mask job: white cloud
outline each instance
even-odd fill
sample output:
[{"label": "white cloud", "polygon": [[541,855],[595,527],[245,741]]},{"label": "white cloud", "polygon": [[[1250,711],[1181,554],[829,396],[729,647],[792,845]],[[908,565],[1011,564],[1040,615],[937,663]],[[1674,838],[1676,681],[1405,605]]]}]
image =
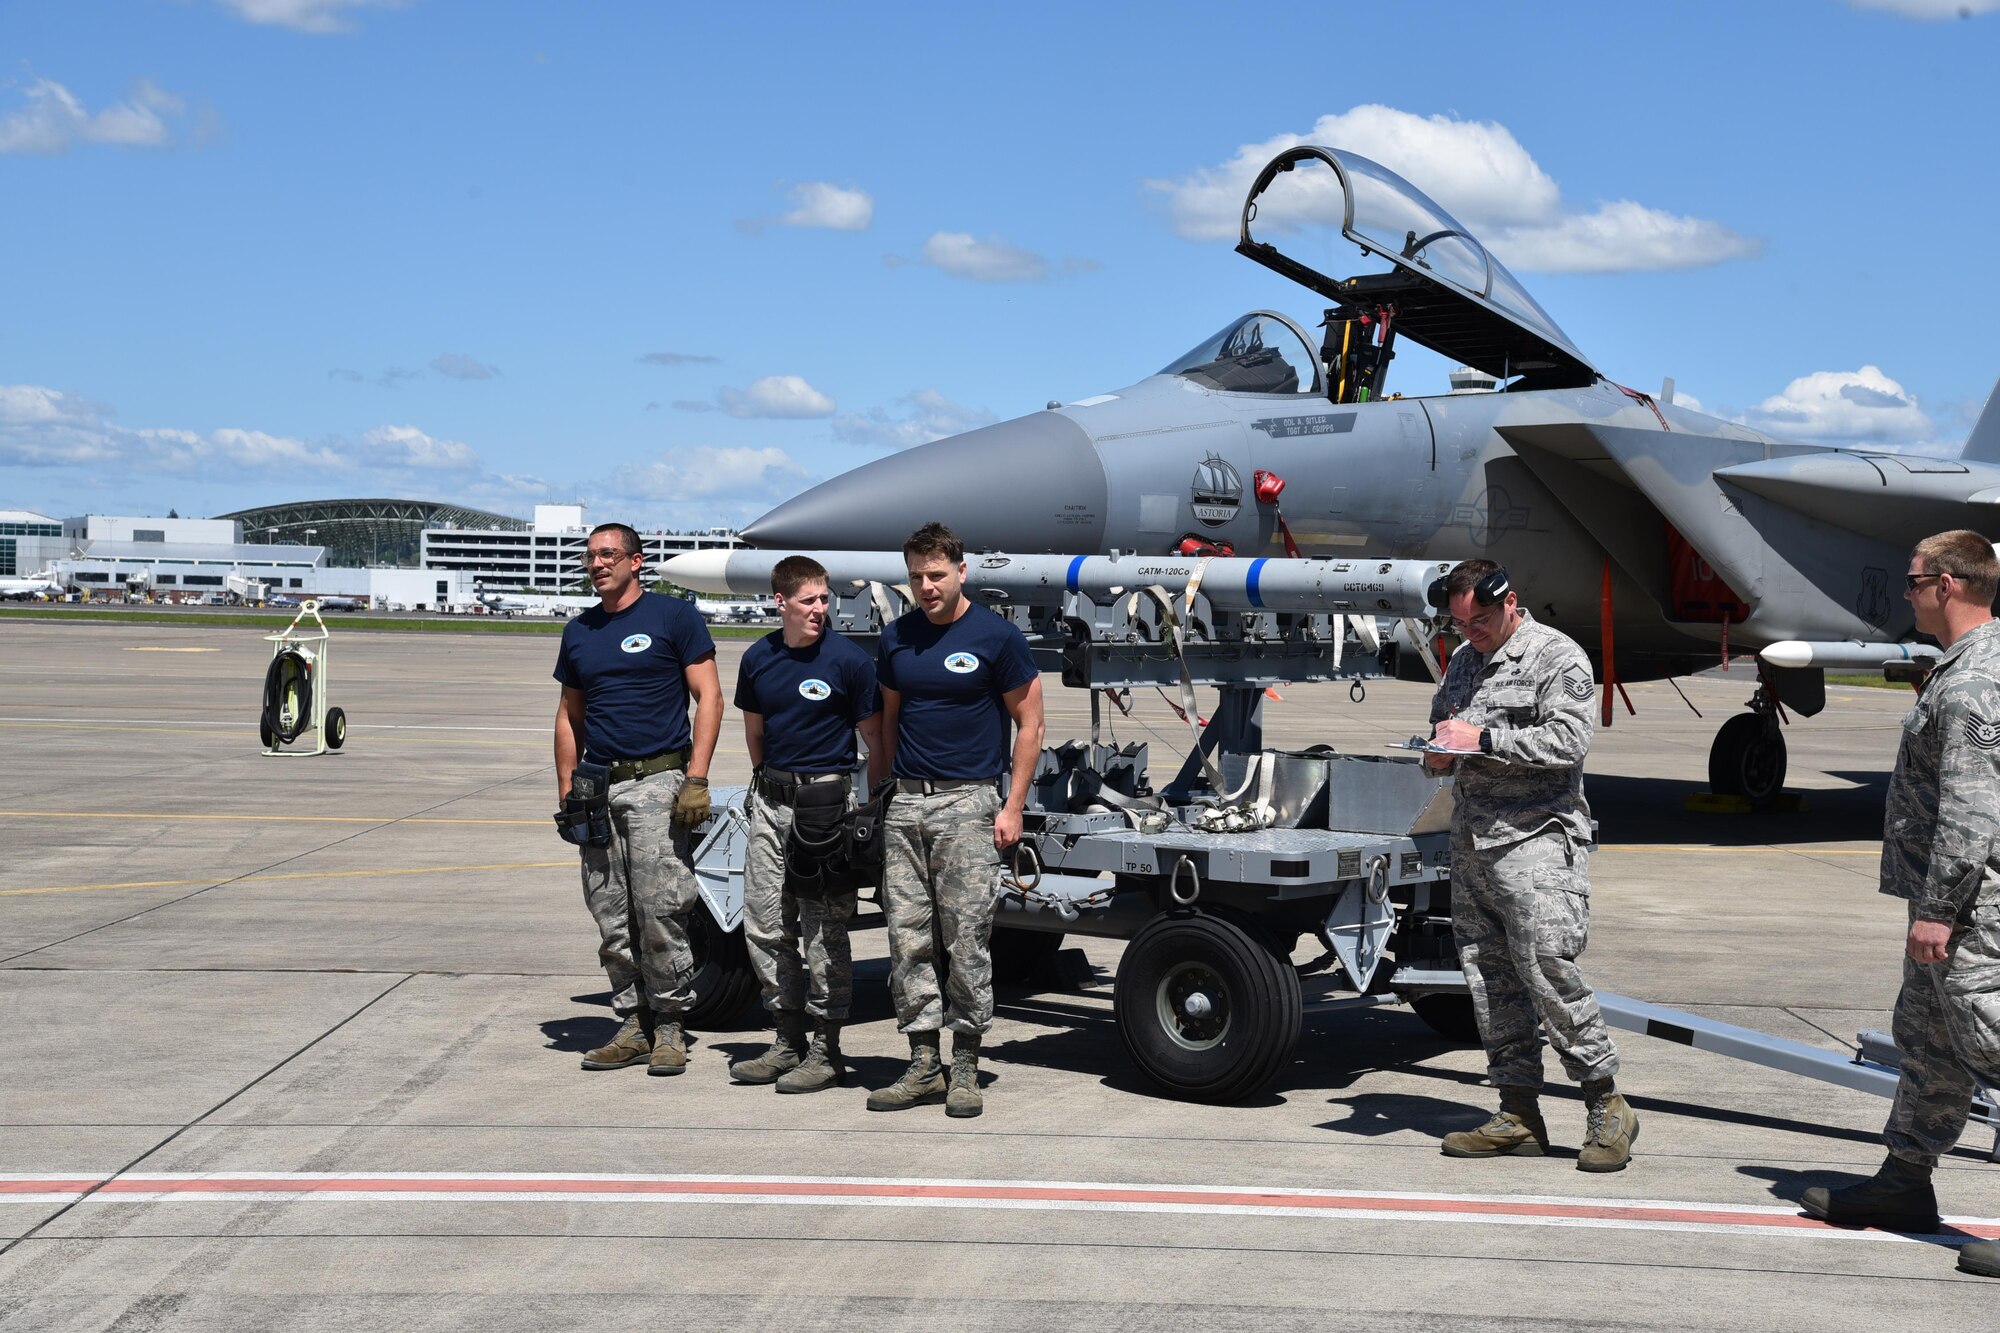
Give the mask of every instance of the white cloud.
[{"label": "white cloud", "polygon": [[797,419],[828,417],[836,410],[834,400],[817,390],[801,377],[793,374],[761,377],[743,390],[727,387],[718,390],[717,403],[724,412],[737,418],[774,418]]},{"label": "white cloud", "polygon": [[872,220],[874,201],[865,190],[837,186],[827,182],[808,182],[795,187],[788,193],[793,208],[778,219],[783,225],[853,231],[867,230]]},{"label": "white cloud", "polygon": [[812,477],[781,448],[697,446],[670,447],[652,462],[621,465],[613,476],[613,490],[630,498],[672,502],[731,498],[773,502],[791,495]]},{"label": "white cloud", "polygon": [[1857,9],[1881,11],[1908,18],[1930,21],[1948,19],[1962,19],[2000,10],[2000,0],[1849,0],[1850,6]]},{"label": "white cloud", "polygon": [[350,29],[347,17],[351,11],[367,8],[399,8],[408,0],[219,0],[220,4],[247,21],[258,24],[284,27],[305,33],[323,34],[343,32]]},{"label": "white cloud", "polygon": [[993,423],[998,418],[991,411],[960,405],[933,389],[920,389],[899,400],[909,410],[896,418],[879,406],[864,413],[837,414],[832,423],[833,435],[846,443],[889,450],[901,450]]},{"label": "white cloud", "polygon": [[[1397,172],[1452,213],[1509,265],[1526,270],[1598,272],[1689,267],[1757,254],[1762,244],[1717,223],[1674,215],[1628,201],[1605,204],[1589,214],[1566,210],[1557,184],[1503,125],[1438,115],[1425,117],[1375,103],[1319,118],[1306,134],[1283,133],[1239,148],[1225,163],[1198,169],[1177,180],[1148,180],[1145,187],[1164,198],[1167,215],[1178,234],[1199,241],[1229,240],[1237,235],[1243,201],[1256,174],[1279,151],[1302,144],[1322,144],[1354,151]],[[1259,200],[1259,220],[1266,234],[1305,222],[1339,225],[1342,198],[1330,171],[1302,167]]]},{"label": "white cloud", "polygon": [[186,109],[180,98],[150,82],[142,79],[127,98],[92,114],[64,85],[42,77],[27,87],[23,107],[0,118],[0,153],[63,153],[76,143],[95,143],[126,147],[166,147],[173,137],[167,118],[180,115]]},{"label": "white cloud", "polygon": [[469,356],[455,353],[443,353],[429,362],[432,369],[450,378],[462,380],[485,380],[497,377],[500,373],[497,368],[483,363]]},{"label": "white cloud", "polygon": [[1599,273],[1696,267],[1737,258],[1752,258],[1761,252],[1761,242],[1712,221],[1672,215],[1625,199],[1600,206],[1594,213],[1565,215],[1549,225],[1503,228],[1480,238],[1511,267],[1534,272],[1588,272]]},{"label": "white cloud", "polygon": [[88,476],[118,475],[138,479],[193,475],[200,478],[268,476],[288,480],[315,475],[374,492],[449,486],[452,494],[470,498],[541,497],[548,489],[542,480],[488,471],[477,452],[465,442],[434,437],[413,425],[384,425],[365,432],[357,442],[335,438],[313,441],[252,429],[226,427],[204,432],[168,427],[129,428],[114,422],[112,409],[74,394],[36,385],[0,386],[0,466],[88,469]]},{"label": "white cloud", "polygon": [[479,455],[468,445],[459,441],[435,438],[416,427],[391,425],[374,428],[363,435],[364,457],[377,466],[428,471],[478,471],[480,466]]},{"label": "white cloud", "polygon": [[968,233],[943,231],[932,234],[923,247],[922,261],[950,275],[980,282],[1029,282],[1045,280],[1049,273],[1049,263],[1044,258],[996,237],[980,240]]},{"label": "white cloud", "polygon": [[1854,371],[1820,371],[1795,379],[1778,395],[1771,396],[1745,414],[1743,420],[1756,428],[1803,441],[1866,444],[1914,444],[1934,439],[1935,423],[1904,387],[1871,364]]}]

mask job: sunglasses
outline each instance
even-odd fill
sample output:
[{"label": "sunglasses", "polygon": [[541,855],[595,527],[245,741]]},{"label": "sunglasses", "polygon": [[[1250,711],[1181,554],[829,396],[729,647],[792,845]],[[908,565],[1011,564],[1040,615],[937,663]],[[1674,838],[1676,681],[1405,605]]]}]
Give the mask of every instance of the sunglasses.
[{"label": "sunglasses", "polygon": [[1913,574],[1905,573],[1907,589],[1913,590],[1927,580],[1945,577],[1942,573],[1935,573]]}]

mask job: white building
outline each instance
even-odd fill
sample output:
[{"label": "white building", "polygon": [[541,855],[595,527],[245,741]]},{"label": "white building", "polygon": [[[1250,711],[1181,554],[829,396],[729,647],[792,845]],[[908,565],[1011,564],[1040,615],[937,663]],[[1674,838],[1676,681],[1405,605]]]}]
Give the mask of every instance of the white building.
[{"label": "white building", "polygon": [[242,525],[234,520],[140,517],[91,514],[67,519],[63,525],[64,535],[74,542],[172,543],[186,545],[236,545],[243,541]]},{"label": "white building", "polygon": [[62,524],[54,518],[31,511],[15,509],[0,509],[0,577],[26,577],[41,574],[69,551]]},{"label": "white building", "polygon": [[[581,504],[536,504],[531,532],[457,528],[427,528],[422,531],[420,565],[424,570],[463,571],[471,574],[483,592],[529,590],[537,594],[588,593],[582,561],[590,527]],[[718,528],[692,533],[640,532],[648,565],[655,565],[671,556],[695,550],[740,548],[745,544],[730,529]]]}]

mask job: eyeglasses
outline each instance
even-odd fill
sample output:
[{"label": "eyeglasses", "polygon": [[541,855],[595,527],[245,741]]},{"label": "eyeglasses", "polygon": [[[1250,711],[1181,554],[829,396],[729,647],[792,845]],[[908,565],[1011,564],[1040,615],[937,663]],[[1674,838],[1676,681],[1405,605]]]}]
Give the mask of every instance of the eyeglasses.
[{"label": "eyeglasses", "polygon": [[1475,615],[1468,620],[1453,619],[1451,623],[1455,631],[1463,638],[1470,631],[1477,630],[1483,632],[1494,627],[1504,612],[1504,608],[1496,607]]},{"label": "eyeglasses", "polygon": [[1921,574],[1905,573],[1907,590],[1913,590],[1926,580],[1937,579],[1945,576],[1941,573],[1925,573]]}]

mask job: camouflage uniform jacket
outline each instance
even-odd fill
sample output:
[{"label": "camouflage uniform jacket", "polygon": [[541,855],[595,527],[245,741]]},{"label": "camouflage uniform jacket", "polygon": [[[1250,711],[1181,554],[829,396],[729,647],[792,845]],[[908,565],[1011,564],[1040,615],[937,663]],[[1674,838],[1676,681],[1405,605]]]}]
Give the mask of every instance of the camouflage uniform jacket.
[{"label": "camouflage uniform jacket", "polygon": [[1522,611],[1522,622],[1489,659],[1466,643],[1453,652],[1429,713],[1433,724],[1451,717],[1489,731],[1494,757],[1455,760],[1455,826],[1478,850],[1515,843],[1556,824],[1582,845],[1593,842],[1589,810],[1583,794],[1583,766],[1594,732],[1592,670],[1576,642]]},{"label": "camouflage uniform jacket", "polygon": [[2000,726],[2000,622],[1987,622],[1968,631],[1945,652],[1927,677],[1914,706],[1903,720],[1903,735],[1887,796],[1880,877],[1882,893],[1913,901],[1918,918],[1944,923],[1964,919],[1975,902],[2000,894]]}]

